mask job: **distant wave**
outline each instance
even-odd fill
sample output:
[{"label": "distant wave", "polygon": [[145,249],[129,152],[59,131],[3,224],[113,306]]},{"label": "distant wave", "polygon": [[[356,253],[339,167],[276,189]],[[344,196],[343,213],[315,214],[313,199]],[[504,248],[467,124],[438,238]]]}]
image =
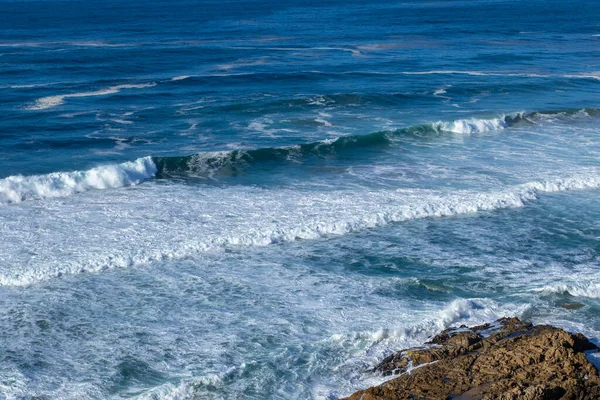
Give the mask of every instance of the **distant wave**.
[{"label": "distant wave", "polygon": [[165,179],[172,178],[198,178],[217,179],[221,177],[232,177],[251,166],[259,164],[271,164],[275,166],[291,162],[299,162],[310,157],[321,158],[335,156],[348,151],[359,151],[364,148],[388,147],[399,138],[406,136],[416,137],[449,133],[464,135],[476,134],[505,129],[521,124],[534,124],[548,120],[566,120],[579,117],[600,116],[600,109],[586,109],[522,113],[516,113],[488,119],[482,118],[461,119],[448,122],[441,121],[413,126],[394,131],[381,131],[364,135],[344,136],[333,139],[310,143],[289,146],[241,150],[204,152],[183,156],[157,157],[144,157],[134,161],[97,167],[86,171],[57,172],[46,175],[28,176],[11,176],[0,180],[0,204],[18,203],[25,200],[67,196],[73,194],[90,190],[112,188],[137,184],[151,178]]},{"label": "distant wave", "polygon": [[481,76],[510,77],[548,78],[559,78],[582,79],[591,79],[600,80],[600,72],[586,72],[571,74],[557,74],[535,73],[520,72],[500,71],[453,70],[452,70],[428,70],[424,71],[410,71],[392,72],[388,73],[384,72],[376,72],[373,74],[392,75],[458,75]]},{"label": "distant wave", "polygon": [[9,85],[0,86],[0,89],[26,89],[40,87],[44,87],[61,84],[61,82],[51,82],[49,83],[25,84],[21,84]]},{"label": "distant wave", "polygon": [[67,98],[73,98],[97,96],[103,96],[117,93],[125,89],[141,89],[155,86],[157,84],[153,82],[152,83],[136,84],[128,84],[118,85],[95,91],[75,93],[62,95],[48,96],[37,99],[34,103],[25,108],[29,110],[42,110],[52,108],[63,104]]}]

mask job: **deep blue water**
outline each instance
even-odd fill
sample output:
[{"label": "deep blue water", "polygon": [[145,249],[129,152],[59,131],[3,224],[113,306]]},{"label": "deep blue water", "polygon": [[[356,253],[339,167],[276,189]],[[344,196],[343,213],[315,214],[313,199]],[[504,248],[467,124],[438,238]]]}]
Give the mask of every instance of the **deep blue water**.
[{"label": "deep blue water", "polygon": [[[600,202],[599,135],[600,101],[600,3],[589,1],[287,1],[16,1],[0,0],[0,398],[158,398],[333,399],[386,379],[366,371],[392,351],[419,344],[446,326],[485,322],[509,314],[582,332],[600,341]],[[579,309],[565,309],[564,303],[579,303]]]}]

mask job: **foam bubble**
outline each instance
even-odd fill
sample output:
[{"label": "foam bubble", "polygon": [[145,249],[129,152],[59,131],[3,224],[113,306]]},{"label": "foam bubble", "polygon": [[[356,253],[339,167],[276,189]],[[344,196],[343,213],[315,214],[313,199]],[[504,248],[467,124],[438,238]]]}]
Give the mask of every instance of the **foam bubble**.
[{"label": "foam bubble", "polygon": [[58,95],[43,97],[38,99],[31,105],[25,108],[29,110],[42,110],[52,108],[64,104],[66,98],[72,98],[102,96],[117,93],[124,89],[141,89],[155,86],[157,83],[148,83],[144,84],[126,84],[113,86],[105,89],[94,91],[68,94],[64,95]]},{"label": "foam bubble", "polygon": [[449,122],[438,122],[433,124],[434,129],[441,131],[462,134],[473,134],[506,129],[508,126],[505,117],[500,118],[486,119],[462,119]]},{"label": "foam bubble", "polygon": [[8,204],[13,203],[19,203],[26,200],[67,196],[80,192],[96,189],[106,189],[137,184],[154,176],[157,170],[151,157],[144,157],[130,162],[96,167],[86,171],[56,172],[45,175],[24,176],[20,175],[11,176],[0,180],[0,203]]}]

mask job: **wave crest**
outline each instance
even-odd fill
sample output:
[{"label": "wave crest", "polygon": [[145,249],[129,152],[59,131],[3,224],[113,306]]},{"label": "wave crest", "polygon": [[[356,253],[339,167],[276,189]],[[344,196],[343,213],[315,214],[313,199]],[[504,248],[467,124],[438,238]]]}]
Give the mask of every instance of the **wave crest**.
[{"label": "wave crest", "polygon": [[45,175],[24,176],[20,175],[12,176],[0,180],[0,203],[19,203],[25,200],[68,196],[80,192],[96,189],[114,188],[136,184],[155,176],[157,169],[151,157],[144,157],[136,160],[119,164],[100,166],[84,171],[62,172],[56,172]]},{"label": "wave crest", "polygon": [[[326,158],[340,155],[347,151],[360,152],[364,149],[385,148],[402,137],[423,137],[439,135],[447,132],[466,135],[506,129],[515,126],[546,122],[563,121],[600,116],[600,109],[587,108],[583,109],[525,113],[521,112],[488,119],[479,119],[475,118],[416,125],[394,131],[381,131],[364,135],[346,136],[310,143],[287,146],[242,150],[203,152],[185,156],[147,157],[115,166],[107,166],[95,168],[88,171],[59,172],[41,176],[13,176],[0,180],[0,203],[15,203],[34,198],[58,197],[93,189],[112,188],[134,184],[153,177],[161,179],[176,178],[201,178],[216,179],[220,177],[233,177],[250,166],[264,163],[276,166],[292,162],[300,162],[308,158]],[[132,170],[132,165],[144,164],[143,171],[136,177],[131,178],[126,171]],[[149,85],[123,85],[112,89],[119,91],[120,88],[150,86]],[[42,98],[51,103],[63,100],[52,98]],[[95,95],[98,91],[80,95]],[[544,191],[549,188],[537,188]]]},{"label": "wave crest", "polygon": [[600,283],[598,282],[586,283],[561,283],[552,285],[548,285],[535,290],[536,292],[540,292],[544,294],[554,294],[569,295],[577,297],[596,299],[600,298]]},{"label": "wave crest", "polygon": [[473,134],[505,129],[509,127],[508,120],[504,117],[500,118],[488,119],[465,119],[448,122],[438,122],[433,124],[434,129],[439,131],[456,133],[461,134]]}]

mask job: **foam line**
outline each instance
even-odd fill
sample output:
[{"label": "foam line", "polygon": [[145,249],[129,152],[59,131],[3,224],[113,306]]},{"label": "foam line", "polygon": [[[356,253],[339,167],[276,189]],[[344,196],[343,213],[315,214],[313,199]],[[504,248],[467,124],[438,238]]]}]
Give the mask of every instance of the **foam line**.
[{"label": "foam line", "polygon": [[124,89],[141,89],[155,86],[157,83],[147,83],[143,84],[130,84],[118,85],[96,91],[76,93],[61,95],[48,96],[37,99],[34,103],[25,108],[29,110],[42,110],[52,108],[64,104],[66,98],[72,98],[88,97],[99,96],[103,96],[117,93]]},{"label": "foam line", "polygon": [[[39,209],[43,213],[41,221],[50,221],[47,228],[36,228],[51,231],[69,223],[69,236],[76,238],[72,249],[64,249],[63,238],[55,246],[48,243],[52,238],[44,238],[47,249],[59,247],[58,256],[49,250],[38,258],[35,267],[16,270],[9,269],[0,274],[0,285],[26,285],[64,275],[136,266],[173,259],[181,259],[207,252],[222,251],[233,248],[266,246],[300,240],[313,240],[336,235],[340,235],[415,219],[443,217],[522,207],[535,200],[543,193],[600,188],[600,174],[588,173],[545,181],[535,181],[491,191],[463,190],[444,192],[434,190],[414,189],[370,191],[335,191],[324,193],[310,193],[279,189],[275,190],[243,187],[213,188],[198,193],[197,189],[180,185],[152,185],[143,192],[134,192],[126,195],[98,194],[104,203],[115,204],[113,208],[82,213],[83,217],[73,220],[68,215],[78,212],[81,199],[63,203],[59,208]],[[140,165],[128,174],[121,173],[108,184],[120,185],[144,178],[151,167],[139,161]],[[124,218],[121,223],[136,229],[121,232],[117,243],[110,228],[112,215],[120,215]],[[14,265],[28,264],[27,260],[7,247],[5,256],[15,260]],[[87,183],[75,189],[71,186],[61,189],[52,188],[54,194],[87,189],[95,185]],[[65,251],[77,256],[66,261],[59,254]],[[13,229],[6,225],[0,232],[14,236]],[[111,243],[109,247],[100,246],[96,243]],[[29,228],[18,235],[29,235]],[[142,216],[136,214],[138,210],[145,210]],[[88,173],[85,180],[97,174]],[[113,198],[122,199],[118,203]]]}]

